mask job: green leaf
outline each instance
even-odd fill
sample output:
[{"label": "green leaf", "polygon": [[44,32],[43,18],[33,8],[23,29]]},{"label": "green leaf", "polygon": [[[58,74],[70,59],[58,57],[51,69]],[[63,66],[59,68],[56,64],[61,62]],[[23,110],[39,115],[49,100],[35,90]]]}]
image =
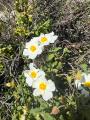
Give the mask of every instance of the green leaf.
[{"label": "green leaf", "polygon": [[17,110],[21,111],[19,110],[22,110],[22,106],[18,106],[17,109]]},{"label": "green leaf", "polygon": [[59,50],[63,48],[60,47],[56,47],[52,50],[55,52],[59,51]]},{"label": "green leaf", "polygon": [[41,109],[39,108],[33,108],[35,109],[31,109],[30,112],[31,114],[36,115],[40,113],[41,111]]},{"label": "green leaf", "polygon": [[64,115],[60,115],[60,120],[65,120],[63,116]]},{"label": "green leaf", "polygon": [[41,113],[41,117],[42,116],[44,120],[54,120],[56,119],[52,117],[49,113],[43,113],[45,112]]},{"label": "green leaf", "polygon": [[71,52],[67,49],[69,48],[65,48],[64,47],[63,54]]},{"label": "green leaf", "polygon": [[81,64],[81,67],[84,72],[87,72],[87,66],[88,68],[87,64]]},{"label": "green leaf", "polygon": [[63,63],[59,62],[57,68],[57,69],[61,69],[62,68],[62,64]]},{"label": "green leaf", "polygon": [[58,65],[58,62],[56,60],[52,65],[52,67],[54,67]]},{"label": "green leaf", "polygon": [[48,54],[48,59],[49,61],[53,59],[55,55],[54,54],[50,54],[49,56]]}]

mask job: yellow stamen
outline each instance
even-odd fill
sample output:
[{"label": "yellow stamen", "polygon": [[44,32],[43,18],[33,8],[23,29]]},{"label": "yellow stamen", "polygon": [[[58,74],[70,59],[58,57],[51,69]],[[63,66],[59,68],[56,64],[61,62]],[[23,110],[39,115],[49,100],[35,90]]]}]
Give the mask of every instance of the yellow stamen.
[{"label": "yellow stamen", "polygon": [[41,90],[45,90],[47,86],[46,83],[42,82],[39,86],[39,87]]},{"label": "yellow stamen", "polygon": [[42,37],[40,41],[43,43],[47,42],[49,40],[45,37]]},{"label": "yellow stamen", "polygon": [[32,73],[31,71],[31,74],[32,78],[36,78],[37,74],[34,70]]},{"label": "yellow stamen", "polygon": [[36,71],[33,71],[29,72],[29,74],[32,78],[36,78],[37,76],[37,72]]},{"label": "yellow stamen", "polygon": [[90,87],[90,82],[85,82],[82,84],[86,87]]},{"label": "yellow stamen", "polygon": [[76,81],[77,80],[81,80],[82,79],[82,75],[81,71],[78,71],[75,76]]},{"label": "yellow stamen", "polygon": [[33,45],[31,46],[30,46],[29,50],[33,52],[35,52],[37,48],[35,48],[37,47]]}]

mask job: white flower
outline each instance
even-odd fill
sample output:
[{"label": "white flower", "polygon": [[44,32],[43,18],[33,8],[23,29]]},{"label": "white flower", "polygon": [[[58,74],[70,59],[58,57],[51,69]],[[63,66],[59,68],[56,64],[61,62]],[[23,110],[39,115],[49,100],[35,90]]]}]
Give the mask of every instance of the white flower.
[{"label": "white flower", "polygon": [[24,71],[24,75],[26,78],[26,83],[30,86],[32,86],[33,82],[35,82],[36,79],[37,81],[38,77],[45,76],[45,75],[44,71],[40,70],[41,69],[36,69],[35,65],[32,63],[31,62],[29,66],[30,70],[26,70]]},{"label": "white flower", "polygon": [[54,43],[55,41],[56,39],[57,41],[58,36],[53,34],[55,33],[53,32],[52,32],[48,34],[41,34],[39,38],[40,43],[42,46],[47,45],[51,44],[49,43]]},{"label": "white flower", "polygon": [[83,89],[82,84],[85,80],[84,77],[85,73],[80,74],[78,75],[76,80],[75,81],[75,85],[78,90],[79,90]]},{"label": "white flower", "polygon": [[33,95],[36,96],[40,96],[41,95],[45,101],[46,101],[52,98],[53,97],[53,93],[51,92],[55,91],[55,86],[54,82],[53,82],[50,80],[47,81],[45,77],[41,77],[36,81],[34,82],[33,87],[34,88],[35,88],[33,92]]},{"label": "white flower", "polygon": [[[76,87],[78,90],[81,90],[81,93],[84,94],[85,96],[88,96],[89,95],[89,92],[84,87],[87,87],[90,88],[90,74],[86,74],[84,73],[82,74],[82,77],[81,80],[75,80],[75,85],[76,85]],[[85,86],[83,87],[83,86]]]},{"label": "white flower", "polygon": [[24,48],[23,55],[27,56],[31,59],[35,59],[37,56],[38,55],[42,53],[42,51],[43,47],[40,46],[37,40],[37,36],[36,38],[31,39],[31,41],[26,43],[25,50]]}]

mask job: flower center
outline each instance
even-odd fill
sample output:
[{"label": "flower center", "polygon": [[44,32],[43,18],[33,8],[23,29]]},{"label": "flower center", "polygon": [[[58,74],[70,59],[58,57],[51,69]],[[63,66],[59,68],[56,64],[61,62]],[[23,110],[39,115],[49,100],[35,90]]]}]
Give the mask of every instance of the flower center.
[{"label": "flower center", "polygon": [[40,41],[43,43],[47,42],[49,40],[45,37],[42,37]]},{"label": "flower center", "polygon": [[36,78],[37,74],[37,72],[36,71],[32,71],[31,74],[31,75],[32,78]]},{"label": "flower center", "polygon": [[36,71],[32,71],[28,73],[32,78],[36,78],[37,76],[37,72]]},{"label": "flower center", "polygon": [[84,82],[83,85],[87,87],[90,87],[90,82]]},{"label": "flower center", "polygon": [[47,86],[46,83],[42,82],[42,84],[41,82],[39,86],[40,90],[45,90]]},{"label": "flower center", "polygon": [[35,52],[37,48],[35,48],[37,47],[33,45],[31,46],[30,46],[29,50],[33,52]]}]

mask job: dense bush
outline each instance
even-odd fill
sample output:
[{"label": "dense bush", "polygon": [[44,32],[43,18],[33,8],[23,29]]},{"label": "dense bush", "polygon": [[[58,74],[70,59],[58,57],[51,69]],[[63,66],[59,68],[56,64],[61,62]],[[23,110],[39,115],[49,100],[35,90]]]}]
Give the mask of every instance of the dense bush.
[{"label": "dense bush", "polygon": [[[87,97],[81,94],[81,92],[76,89],[74,82],[75,80],[81,77],[81,72],[90,73],[90,66],[89,62],[90,58],[90,26],[90,4],[89,0],[30,0],[22,0],[10,1],[4,0],[6,1],[0,1],[0,16],[1,14],[0,21],[0,119],[3,120],[62,120],[90,120],[89,113],[90,115],[90,96]],[[51,79],[55,83],[56,89],[54,93],[54,97],[49,101],[45,101],[40,97],[35,97],[32,93],[33,89],[27,85],[23,73],[24,70],[28,69],[28,65],[33,61],[37,67],[45,71],[47,79]],[[23,51],[26,42],[30,41],[33,37],[37,37],[42,33],[46,34],[52,32],[53,30],[56,35],[58,35],[58,39],[55,43],[45,47],[42,54],[34,60],[30,60],[23,56]]]}]

